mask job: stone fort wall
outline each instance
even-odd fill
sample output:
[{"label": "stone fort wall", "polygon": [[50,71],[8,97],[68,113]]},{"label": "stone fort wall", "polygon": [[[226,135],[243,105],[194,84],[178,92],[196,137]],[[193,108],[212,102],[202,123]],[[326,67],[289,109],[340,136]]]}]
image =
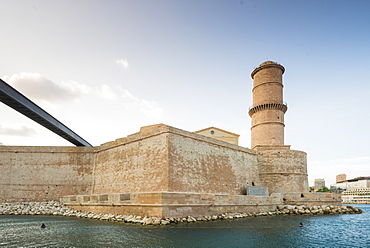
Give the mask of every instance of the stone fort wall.
[{"label": "stone fort wall", "polygon": [[274,193],[269,196],[235,195],[225,194],[192,193],[170,192],[154,192],[150,193],[107,194],[97,195],[90,195],[66,196],[61,198],[62,203],[78,210],[97,213],[128,215],[151,216],[162,218],[195,216],[218,215],[224,213],[247,213],[276,210],[278,205],[302,205],[311,206],[334,205],[341,205],[341,199],[340,195],[333,193]]},{"label": "stone fort wall", "polygon": [[94,175],[93,194],[143,192],[187,192],[208,193],[241,194],[245,191],[246,186],[261,184],[258,173],[258,163],[255,151],[203,136],[161,124],[141,128],[140,132],[115,141],[104,144],[96,149]]},{"label": "stone fort wall", "polygon": [[240,195],[244,193],[247,186],[256,185],[262,185],[259,178],[257,154],[255,151],[225,142],[177,129],[171,128],[171,133],[169,136],[169,164],[170,192],[189,192],[229,194]]},{"label": "stone fort wall", "polygon": [[154,130],[149,127],[142,128],[140,132],[121,139],[111,142],[102,145],[96,149],[94,175],[93,194],[141,192],[169,191],[168,160],[168,134],[164,128],[160,127]]},{"label": "stone fort wall", "polygon": [[287,150],[271,151],[256,151],[200,135],[161,124],[141,128],[140,132],[102,145],[94,148],[88,147],[0,147],[0,166],[2,174],[0,181],[0,200],[18,201],[24,198],[37,201],[48,200],[58,200],[60,196],[74,195],[107,194],[145,192],[184,192],[237,195],[245,194],[247,186],[265,186],[269,187],[269,193],[296,192],[307,192],[308,188],[307,182],[306,159],[304,152]]},{"label": "stone fort wall", "polygon": [[86,194],[91,192],[93,164],[94,160],[94,150],[90,147],[31,147],[9,146],[0,146],[0,202],[9,201],[35,201],[58,200],[61,195]]},{"label": "stone fort wall", "polygon": [[[328,204],[340,204],[340,199],[335,196],[328,196],[324,194],[308,194],[306,156],[304,152],[289,150],[288,146],[281,146],[280,149],[271,150],[260,147],[256,151],[161,124],[141,128],[138,133],[95,147],[14,147],[0,146],[0,201],[34,201],[59,200],[76,209],[101,213],[114,213],[165,217],[218,214],[228,212],[238,212],[271,211],[278,205],[288,202],[292,204],[298,203],[303,204],[323,203]],[[268,186],[268,195],[246,195],[253,186]]]},{"label": "stone fort wall", "polygon": [[260,171],[259,175],[262,182],[263,186],[273,189],[273,193],[300,192],[308,192],[309,188],[308,184],[307,163],[307,155],[305,152],[285,149],[275,149],[259,150],[259,154],[258,158]]}]

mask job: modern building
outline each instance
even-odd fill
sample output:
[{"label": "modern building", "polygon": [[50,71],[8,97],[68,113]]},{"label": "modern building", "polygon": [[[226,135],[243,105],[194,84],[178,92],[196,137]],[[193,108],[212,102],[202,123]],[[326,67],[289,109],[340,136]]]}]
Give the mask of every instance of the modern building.
[{"label": "modern building", "polygon": [[342,190],[342,191],[351,189],[368,188],[370,187],[370,177],[357,177],[353,179],[350,179],[333,184],[329,187],[333,190]]},{"label": "modern building", "polygon": [[346,174],[340,174],[336,176],[336,183],[340,183],[346,181]]},{"label": "modern building", "polygon": [[367,188],[349,189],[348,189],[342,193],[342,199],[344,203],[370,203],[370,189],[369,187]]},{"label": "modern building", "polygon": [[324,186],[325,188],[325,182],[324,178],[320,179],[315,179],[314,182],[314,190],[316,191],[323,188]]},{"label": "modern building", "polygon": [[346,174],[342,174],[337,176],[337,183],[330,186],[331,190],[334,192],[342,193],[342,198],[343,202],[347,203],[351,202],[352,203],[370,203],[370,177],[356,177],[356,178],[343,181],[340,181],[344,178],[346,178]]}]

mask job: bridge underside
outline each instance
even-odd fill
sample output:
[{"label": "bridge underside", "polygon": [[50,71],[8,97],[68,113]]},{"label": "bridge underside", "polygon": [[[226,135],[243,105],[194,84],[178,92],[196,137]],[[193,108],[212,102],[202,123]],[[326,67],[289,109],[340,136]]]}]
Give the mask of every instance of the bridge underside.
[{"label": "bridge underside", "polygon": [[38,106],[26,97],[2,80],[0,78],[0,101],[36,122],[65,139],[77,146],[92,146],[90,144],[59,121],[44,110]]}]

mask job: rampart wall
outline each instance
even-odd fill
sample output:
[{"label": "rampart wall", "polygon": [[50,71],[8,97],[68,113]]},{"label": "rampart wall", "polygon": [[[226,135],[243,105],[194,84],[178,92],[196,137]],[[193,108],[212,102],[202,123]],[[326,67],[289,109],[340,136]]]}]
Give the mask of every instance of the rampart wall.
[{"label": "rampart wall", "polygon": [[93,163],[94,161],[94,150],[90,147],[31,147],[9,146],[0,146],[0,170],[1,174],[0,181],[0,201],[33,201],[58,200],[61,195],[87,194],[91,193]]},{"label": "rampart wall", "polygon": [[228,143],[161,124],[142,128],[140,132],[115,141],[106,143],[96,149],[93,189],[92,194],[142,192],[184,192],[238,194],[243,194],[247,185],[260,185],[258,170],[257,152]]},{"label": "rampart wall", "polygon": [[[217,214],[228,212],[249,212],[273,210],[278,205],[283,203],[296,204],[312,204],[316,203],[339,204],[341,200],[334,196],[309,194],[307,182],[306,153],[298,151],[289,150],[289,146],[276,146],[272,151],[270,146],[265,147],[261,146],[258,150],[252,150],[208,137],[160,124],[141,128],[140,132],[96,147],[16,147],[0,146],[0,201],[34,201],[57,200],[61,197],[62,201],[73,208],[92,212],[130,214],[163,217],[176,217]],[[255,195],[246,195],[250,186],[261,186],[268,187],[269,194]]]},{"label": "rampart wall", "polygon": [[254,185],[260,185],[256,152],[252,150],[203,136],[179,130],[172,129],[172,132],[169,137],[169,145],[170,165],[169,170],[170,192],[189,192],[230,194],[240,195],[244,193],[247,186]]},{"label": "rampart wall", "polygon": [[83,196],[68,196],[60,198],[63,203],[75,209],[89,212],[128,215],[153,216],[161,218],[194,216],[215,215],[223,213],[233,213],[240,212],[247,213],[265,211],[274,211],[277,205],[281,204],[281,200],[279,195],[275,196],[258,196],[236,195],[220,194],[165,192],[154,192],[150,193],[113,194]]},{"label": "rampart wall", "polygon": [[194,216],[215,215],[225,213],[246,213],[270,211],[275,211],[278,205],[300,205],[311,206],[334,205],[341,205],[341,196],[335,193],[274,193],[269,196],[234,195],[224,194],[194,193],[168,192],[154,192],[150,193],[142,193],[114,194],[66,196],[61,198],[61,202],[75,209],[89,212],[111,214],[149,216],[153,216],[161,218]]},{"label": "rampart wall", "polygon": [[114,193],[144,192],[163,191],[168,191],[168,133],[165,125],[154,130],[149,127],[142,128],[141,132],[129,136],[115,141],[104,144],[97,148],[95,158],[94,180],[93,189],[93,194]]},{"label": "rampart wall", "polygon": [[341,194],[333,193],[308,192],[304,193],[290,193],[272,194],[271,196],[279,197],[277,196],[280,195],[280,197],[283,201],[284,204],[297,205],[315,206],[330,205],[341,205],[342,201],[342,197]]}]

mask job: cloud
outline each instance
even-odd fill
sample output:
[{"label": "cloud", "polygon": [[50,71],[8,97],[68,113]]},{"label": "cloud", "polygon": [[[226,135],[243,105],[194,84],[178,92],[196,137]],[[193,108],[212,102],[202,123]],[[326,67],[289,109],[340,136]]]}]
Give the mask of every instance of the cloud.
[{"label": "cloud", "polygon": [[[143,114],[146,117],[159,121],[164,110],[154,101],[138,98],[131,94],[128,90],[121,87],[112,87],[106,84],[99,85],[98,87],[90,87],[90,86],[72,81],[62,82],[55,82],[37,73],[22,72],[11,76],[3,76],[2,79],[25,95],[27,97],[35,101],[40,101],[44,103],[49,103],[53,104],[74,101],[81,98],[85,95],[94,95],[100,98],[116,102],[115,104],[125,109],[130,112]],[[116,62],[125,68],[127,68],[128,64],[127,60],[117,60]]]},{"label": "cloud", "polygon": [[103,98],[108,99],[114,101],[112,100],[117,100],[119,98],[117,94],[113,91],[111,87],[105,84],[102,84],[101,86],[94,89],[94,92],[99,96]]},{"label": "cloud", "polygon": [[33,100],[46,102],[53,103],[67,101],[73,101],[81,97],[81,94],[90,92],[91,88],[86,85],[80,84],[76,82],[66,82],[56,83],[45,77],[37,73],[23,72],[19,74],[15,74],[11,76],[5,76],[1,78],[12,86],[18,90],[23,94]]},{"label": "cloud", "polygon": [[120,95],[121,103],[125,108],[126,110],[138,112],[142,113],[146,117],[155,121],[160,121],[163,113],[165,111],[159,105],[156,101],[152,101],[136,97],[130,93],[127,89],[121,88],[120,89],[121,94]]},{"label": "cloud", "polygon": [[12,136],[16,136],[27,137],[32,136],[37,133],[34,129],[28,127],[23,125],[22,126],[10,127],[4,127],[0,125],[0,135]]},{"label": "cloud", "polygon": [[[118,85],[101,84],[93,87],[73,81],[63,82],[55,82],[37,73],[27,73],[23,72],[9,76],[3,76],[2,79],[7,82],[26,96],[37,103],[43,108],[47,105],[51,110],[58,106],[58,114],[62,116],[63,111],[81,111],[85,114],[97,117],[107,122],[114,122],[121,123],[120,125],[127,125],[127,120],[132,124],[142,126],[161,122],[164,111],[162,107],[155,101],[138,97],[132,94],[126,89]],[[16,128],[1,128],[0,134],[9,135],[28,136],[34,134],[33,130],[25,127],[20,127]],[[74,104],[77,99],[80,104]],[[62,122],[66,119],[62,118]]]},{"label": "cloud", "polygon": [[128,70],[129,66],[129,64],[127,60],[125,59],[117,59],[115,62],[124,69],[127,70]]}]

